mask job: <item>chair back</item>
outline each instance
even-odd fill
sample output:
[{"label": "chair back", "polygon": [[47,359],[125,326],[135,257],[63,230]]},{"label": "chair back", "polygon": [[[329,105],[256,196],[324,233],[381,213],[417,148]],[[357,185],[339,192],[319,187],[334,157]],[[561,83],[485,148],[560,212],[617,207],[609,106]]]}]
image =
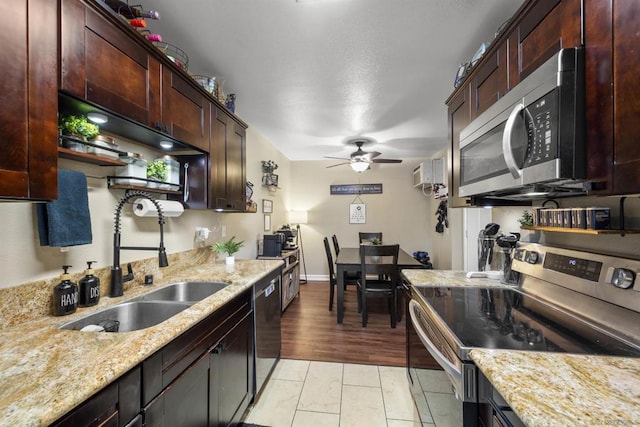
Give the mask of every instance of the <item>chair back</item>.
[{"label": "chair back", "polygon": [[337,237],[334,233],[332,236],[333,245],[336,256],[336,257],[339,255],[340,249]]},{"label": "chair back", "polygon": [[332,284],[336,282],[336,277],[334,268],[334,264],[330,246],[329,241],[327,237],[326,236],[323,240],[326,254],[328,263],[329,273],[329,277],[330,281]]},{"label": "chair back", "polygon": [[378,240],[382,241],[382,236],[383,236],[382,232],[359,232],[359,243],[362,243],[366,241],[370,241],[374,239],[378,239]]},{"label": "chair back", "polygon": [[360,245],[360,254],[362,277],[366,282],[366,275],[384,275],[389,277],[395,281],[398,277],[398,265],[399,243],[392,245]]}]

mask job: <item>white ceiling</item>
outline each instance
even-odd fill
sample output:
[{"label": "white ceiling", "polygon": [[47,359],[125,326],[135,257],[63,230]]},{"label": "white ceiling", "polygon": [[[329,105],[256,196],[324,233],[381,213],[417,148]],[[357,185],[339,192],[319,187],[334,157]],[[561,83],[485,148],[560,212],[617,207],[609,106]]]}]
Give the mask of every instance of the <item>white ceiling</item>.
[{"label": "white ceiling", "polygon": [[224,93],[236,93],[236,113],[258,132],[271,141],[289,160],[319,160],[326,156],[348,156],[356,147],[344,143],[351,138],[364,135],[378,142],[364,147],[382,152],[381,158],[429,157],[445,147],[447,135],[447,117],[444,102],[453,90],[453,81],[459,65],[470,60],[482,42],[491,42],[497,28],[517,10],[523,0],[305,0],[143,0],[143,8],[159,10],[162,20],[149,23],[149,29],[162,35],[164,40],[185,50],[189,57],[189,71],[194,74],[213,76],[223,82]]}]

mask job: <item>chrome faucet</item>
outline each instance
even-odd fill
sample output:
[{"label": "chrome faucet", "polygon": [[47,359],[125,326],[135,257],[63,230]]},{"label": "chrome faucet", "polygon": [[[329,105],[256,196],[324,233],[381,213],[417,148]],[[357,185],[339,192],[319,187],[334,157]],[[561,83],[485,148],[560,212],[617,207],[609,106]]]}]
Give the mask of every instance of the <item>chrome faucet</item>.
[{"label": "chrome faucet", "polygon": [[[120,250],[159,250],[159,267],[167,267],[168,263],[166,251],[164,246],[163,233],[164,218],[160,204],[150,194],[143,191],[134,190],[128,191],[118,204],[115,213],[114,238],[113,265],[111,271],[111,278],[110,297],[117,297],[123,295],[123,282],[134,280],[133,271],[130,263],[127,264],[128,275],[123,276],[120,266]],[[125,203],[133,198],[145,198],[151,201],[155,206],[158,213],[158,219],[160,231],[160,241],[158,247],[121,246],[120,219],[122,209]]]}]

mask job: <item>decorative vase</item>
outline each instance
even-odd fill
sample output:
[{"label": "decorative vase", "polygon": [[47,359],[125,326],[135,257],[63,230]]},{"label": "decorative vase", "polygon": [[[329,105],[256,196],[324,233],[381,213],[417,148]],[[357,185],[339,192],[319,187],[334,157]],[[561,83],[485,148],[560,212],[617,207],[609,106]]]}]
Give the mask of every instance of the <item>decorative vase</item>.
[{"label": "decorative vase", "polygon": [[233,265],[235,262],[235,257],[233,256],[227,256],[225,260],[225,263],[228,265]]}]

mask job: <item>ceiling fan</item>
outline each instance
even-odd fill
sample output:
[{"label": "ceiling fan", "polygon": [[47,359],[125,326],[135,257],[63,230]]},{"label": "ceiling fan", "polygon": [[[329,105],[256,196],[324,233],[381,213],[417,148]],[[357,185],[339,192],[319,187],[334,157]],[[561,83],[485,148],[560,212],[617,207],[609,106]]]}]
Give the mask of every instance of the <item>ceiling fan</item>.
[{"label": "ceiling fan", "polygon": [[347,160],[347,162],[340,163],[326,167],[329,168],[349,164],[355,172],[362,172],[370,168],[370,163],[400,163],[403,161],[399,159],[392,159],[376,158],[382,154],[376,151],[367,152],[362,149],[363,145],[371,141],[363,139],[349,141],[357,146],[357,150],[351,154],[349,158],[340,157],[324,156],[325,158],[334,159]]}]

